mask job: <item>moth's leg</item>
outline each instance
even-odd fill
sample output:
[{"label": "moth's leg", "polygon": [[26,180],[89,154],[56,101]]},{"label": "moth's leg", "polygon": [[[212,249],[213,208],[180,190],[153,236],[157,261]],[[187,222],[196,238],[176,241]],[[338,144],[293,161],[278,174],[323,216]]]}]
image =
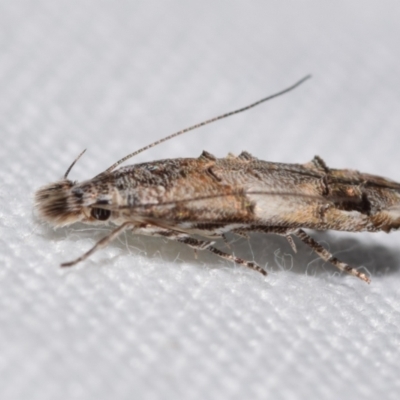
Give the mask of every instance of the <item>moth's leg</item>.
[{"label": "moth's leg", "polygon": [[248,239],[250,238],[249,233],[248,235],[249,230],[239,229],[235,229],[237,230],[233,230],[232,232],[237,235],[241,237],[241,238]]},{"label": "moth's leg", "polygon": [[206,249],[222,258],[232,261],[238,264],[246,267],[261,273],[262,275],[266,276],[267,272],[262,268],[260,266],[253,262],[247,261],[235,256],[225,253],[218,249],[212,246],[211,246]]},{"label": "moth's leg", "polygon": [[231,248],[230,244],[226,235],[227,234],[222,234],[222,236],[221,236],[224,243],[229,249]]},{"label": "moth's leg", "polygon": [[289,243],[291,247],[295,254],[296,252],[297,254],[297,248],[295,243],[293,239],[290,235],[290,233],[282,235],[283,236],[286,238]]},{"label": "moth's leg", "polygon": [[60,267],[69,267],[75,265],[80,262],[86,259],[98,250],[106,246],[120,235],[124,231],[129,228],[135,226],[130,222],[126,222],[121,225],[115,229],[108,235],[104,237],[100,240],[88,251],[81,256],[74,260],[70,262],[62,263]]},{"label": "moth's leg", "polygon": [[305,233],[302,229],[296,229],[290,233],[297,237],[310,247],[325,261],[329,262],[335,266],[341,271],[346,272],[363,280],[368,283],[370,283],[370,278],[365,275],[365,274],[358,271],[354,268],[343,262],[339,260],[335,257],[327,250],[323,247],[311,237]]},{"label": "moth's leg", "polygon": [[255,263],[247,261],[229,254],[225,253],[218,249],[212,246],[213,242],[209,241],[198,240],[190,237],[182,237],[177,239],[178,242],[184,243],[196,250],[207,250],[215,254],[224,259],[231,261],[259,272],[264,275],[267,275],[267,272]]}]

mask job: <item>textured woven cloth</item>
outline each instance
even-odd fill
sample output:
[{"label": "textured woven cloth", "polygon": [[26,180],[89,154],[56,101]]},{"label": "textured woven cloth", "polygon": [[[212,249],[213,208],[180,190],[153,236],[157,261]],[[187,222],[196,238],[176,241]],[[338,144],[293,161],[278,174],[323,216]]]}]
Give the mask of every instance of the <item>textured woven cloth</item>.
[{"label": "textured woven cloth", "polygon": [[132,163],[175,157],[197,157],[204,149],[220,157],[245,150],[267,161],[304,163],[318,153],[330,167],[356,169],[400,180],[398,149],[400,144],[399,1],[360,1],[192,1],[18,0],[0,2],[0,199],[0,399],[186,399],[397,399],[400,391],[400,233],[378,234],[312,233],[339,258],[372,274],[372,285],[340,274],[299,243],[297,255],[283,238],[255,234],[248,240],[230,237],[230,250],[221,242],[218,246],[262,265],[270,274],[266,277],[201,252],[196,259],[191,249],[167,240],[126,235],[74,269],[60,270],[59,264],[83,253],[110,230],[79,225],[55,230],[36,219],[32,210],[33,193],[38,187],[60,178],[81,149],[89,149],[70,174],[71,179],[82,180],[93,177],[124,155],[177,130],[244,105],[288,86],[310,72],[313,79],[289,94],[250,111],[190,133],[140,154]]}]

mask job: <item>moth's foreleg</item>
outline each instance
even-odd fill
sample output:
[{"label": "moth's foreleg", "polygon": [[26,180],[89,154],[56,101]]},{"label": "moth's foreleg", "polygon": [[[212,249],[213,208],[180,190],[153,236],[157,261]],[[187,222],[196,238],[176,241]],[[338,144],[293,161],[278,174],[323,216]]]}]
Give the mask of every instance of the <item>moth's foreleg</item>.
[{"label": "moth's foreleg", "polygon": [[126,222],[121,225],[112,231],[111,233],[100,240],[88,251],[81,256],[74,260],[70,262],[62,263],[60,267],[69,267],[75,265],[91,256],[96,251],[107,246],[111,242],[115,239],[124,231],[129,228],[135,226],[130,222]]},{"label": "moth's foreleg", "polygon": [[349,274],[357,277],[363,280],[368,283],[370,283],[370,278],[365,275],[365,274],[358,271],[354,268],[343,262],[339,260],[335,257],[327,250],[301,229],[297,229],[291,232],[291,234],[297,237],[310,247],[325,261],[329,262],[335,266],[340,270]]},{"label": "moth's foreleg", "polygon": [[212,246],[213,242],[209,241],[198,240],[190,237],[182,237],[177,239],[178,242],[184,243],[196,250],[207,250],[217,255],[222,258],[227,260],[232,261],[240,265],[247,267],[260,273],[264,275],[268,275],[266,271],[254,262],[247,261],[240,258],[226,253]]}]

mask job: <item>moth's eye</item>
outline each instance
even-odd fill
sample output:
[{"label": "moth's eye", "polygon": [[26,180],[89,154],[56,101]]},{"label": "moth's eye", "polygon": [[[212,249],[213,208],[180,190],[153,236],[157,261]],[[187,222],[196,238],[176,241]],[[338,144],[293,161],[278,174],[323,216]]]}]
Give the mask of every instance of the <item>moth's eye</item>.
[{"label": "moth's eye", "polygon": [[111,213],[111,211],[106,209],[100,208],[92,208],[91,211],[91,216],[96,219],[101,221],[105,221],[106,220],[110,217]]}]

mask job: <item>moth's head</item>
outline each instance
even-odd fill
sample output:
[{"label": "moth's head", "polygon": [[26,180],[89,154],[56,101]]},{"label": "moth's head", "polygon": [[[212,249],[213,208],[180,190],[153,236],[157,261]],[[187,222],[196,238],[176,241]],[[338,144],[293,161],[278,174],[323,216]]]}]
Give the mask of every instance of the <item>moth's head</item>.
[{"label": "moth's head", "polygon": [[35,208],[38,214],[39,218],[49,223],[54,226],[62,226],[85,220],[85,214],[82,206],[82,202],[78,192],[73,190],[74,186],[73,182],[69,180],[62,180],[57,182],[47,185],[39,189],[35,194]]},{"label": "moth's head", "polygon": [[63,226],[72,224],[77,222],[92,223],[103,223],[111,218],[111,212],[107,207],[108,201],[103,199],[99,201],[98,196],[84,185],[73,182],[69,180],[62,180],[57,182],[47,185],[39,189],[35,194],[35,208],[39,218],[54,226]]},{"label": "moth's head", "polygon": [[101,207],[105,203],[98,204],[92,191],[85,190],[78,184],[67,179],[68,174],[79,158],[83,155],[84,150],[73,162],[64,175],[63,179],[54,183],[45,186],[39,189],[35,194],[35,208],[40,219],[44,220],[54,226],[63,226],[72,224],[76,222],[103,222],[109,219],[111,215],[110,211]]}]

